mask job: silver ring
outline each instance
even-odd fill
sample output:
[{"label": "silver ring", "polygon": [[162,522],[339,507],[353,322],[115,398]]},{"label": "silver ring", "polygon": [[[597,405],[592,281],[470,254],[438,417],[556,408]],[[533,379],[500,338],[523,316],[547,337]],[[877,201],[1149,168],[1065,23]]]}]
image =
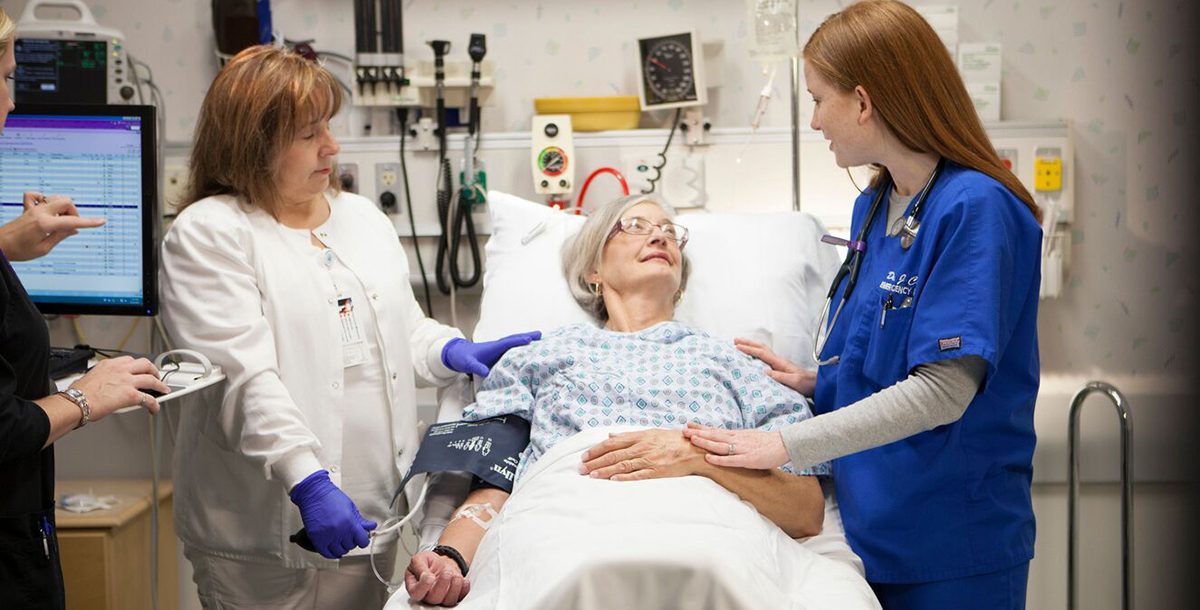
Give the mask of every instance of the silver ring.
[{"label": "silver ring", "polygon": [[736,447],[734,443],[729,443],[728,446],[728,451],[727,455],[734,455],[735,451],[735,447]]},{"label": "silver ring", "polygon": [[140,406],[144,408],[147,395],[143,393],[140,393],[140,396],[138,404]]}]

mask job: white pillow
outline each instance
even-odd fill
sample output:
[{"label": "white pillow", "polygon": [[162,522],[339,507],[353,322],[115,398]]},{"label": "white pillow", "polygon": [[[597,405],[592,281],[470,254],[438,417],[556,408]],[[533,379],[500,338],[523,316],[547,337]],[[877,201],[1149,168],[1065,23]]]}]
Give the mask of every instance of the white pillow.
[{"label": "white pillow", "polygon": [[[824,228],[811,215],[794,212],[752,214],[700,213],[682,215],[676,220],[691,231],[685,251],[693,266],[688,287],[676,311],[677,320],[726,340],[742,337],[766,343],[781,355],[807,368],[816,368],[811,356],[814,325],[839,260],[836,247],[818,243]],[[486,267],[480,319],[473,336],[477,340],[490,340],[512,333],[535,329],[548,331],[568,324],[595,321],[573,300],[561,267],[562,243],[577,232],[586,219],[493,190],[487,200],[493,228],[486,245]]]}]

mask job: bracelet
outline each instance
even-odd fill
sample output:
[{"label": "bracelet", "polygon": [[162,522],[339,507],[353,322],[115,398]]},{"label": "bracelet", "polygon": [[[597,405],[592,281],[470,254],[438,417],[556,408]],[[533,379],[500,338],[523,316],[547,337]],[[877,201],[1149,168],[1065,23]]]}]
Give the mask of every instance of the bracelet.
[{"label": "bracelet", "polygon": [[467,563],[458,550],[453,547],[442,545],[437,545],[432,550],[433,553],[450,558],[456,563],[459,568],[463,577],[467,575],[469,568]]},{"label": "bracelet", "polygon": [[62,396],[77,406],[81,412],[81,416],[79,422],[75,427],[76,430],[83,427],[90,421],[91,409],[86,397],[80,390],[73,388],[68,388],[65,390],[56,393]]}]

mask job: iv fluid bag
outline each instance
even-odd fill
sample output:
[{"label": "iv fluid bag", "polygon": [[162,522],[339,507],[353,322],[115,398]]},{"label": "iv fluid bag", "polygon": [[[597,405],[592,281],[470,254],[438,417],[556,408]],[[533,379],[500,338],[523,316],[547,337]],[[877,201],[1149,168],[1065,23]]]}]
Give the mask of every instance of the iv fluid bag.
[{"label": "iv fluid bag", "polygon": [[796,56],[800,51],[797,32],[796,0],[745,0],[749,13],[751,27],[750,54],[751,58],[766,63],[773,62]]}]

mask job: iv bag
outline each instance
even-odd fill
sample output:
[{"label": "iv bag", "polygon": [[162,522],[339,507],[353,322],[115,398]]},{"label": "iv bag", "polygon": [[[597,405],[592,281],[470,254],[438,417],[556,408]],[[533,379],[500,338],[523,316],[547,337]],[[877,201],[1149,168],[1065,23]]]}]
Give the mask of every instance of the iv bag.
[{"label": "iv bag", "polygon": [[750,54],[752,59],[768,63],[796,56],[800,51],[797,32],[796,0],[745,0],[749,15],[751,27]]}]

